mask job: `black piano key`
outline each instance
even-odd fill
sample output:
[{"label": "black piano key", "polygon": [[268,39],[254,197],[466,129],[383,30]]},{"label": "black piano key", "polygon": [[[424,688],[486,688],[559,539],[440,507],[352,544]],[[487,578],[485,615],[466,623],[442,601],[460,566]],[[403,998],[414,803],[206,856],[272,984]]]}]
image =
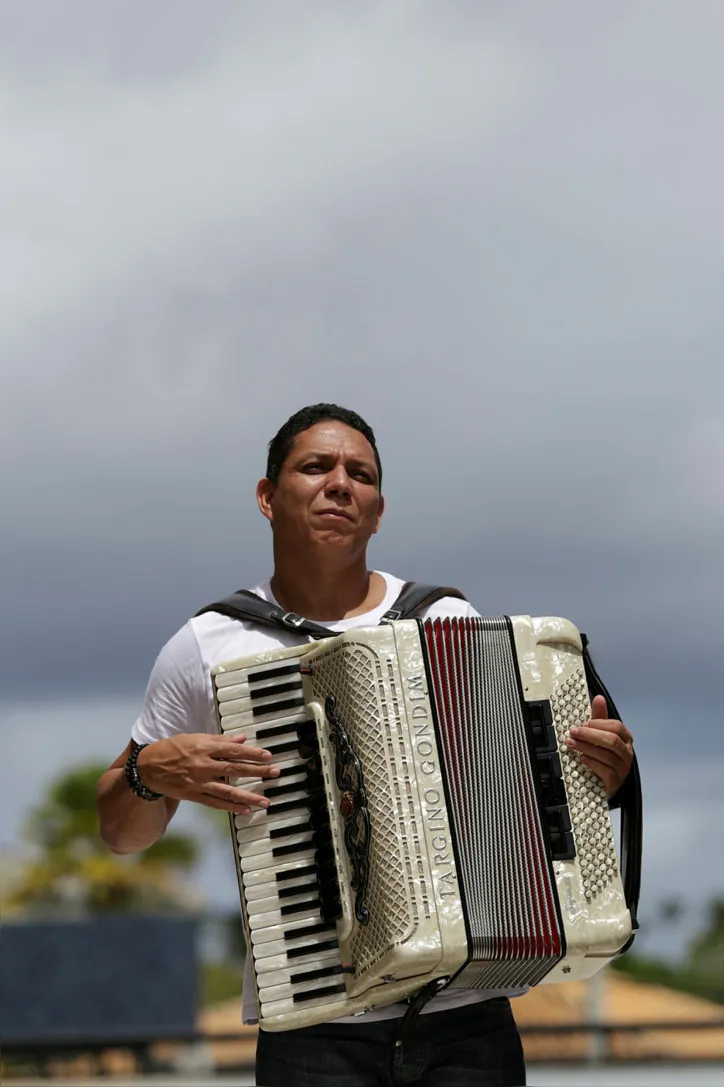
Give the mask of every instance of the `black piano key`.
[{"label": "black piano key", "polygon": [[[279,779],[295,775],[299,776],[303,772],[303,768],[297,763],[292,763],[280,768]],[[295,787],[300,788],[301,783]]]},{"label": "black piano key", "polygon": [[342,974],[345,968],[341,964],[333,964],[327,967],[322,968],[318,968],[314,970],[304,971],[290,975],[290,983],[293,984],[306,982],[337,975]]},{"label": "black piano key", "polygon": [[319,894],[319,884],[316,880],[303,885],[291,887],[283,888],[277,892],[279,899],[282,899],[308,893]]},{"label": "black piano key", "polygon": [[328,986],[299,993],[293,994],[293,1002],[298,1003],[310,1000],[346,992],[346,987],[343,982],[337,985]]},{"label": "black piano key", "polygon": [[[289,941],[326,932],[337,931],[334,923],[320,922],[301,928],[289,930],[284,935],[284,940]],[[322,950],[321,944],[315,945],[316,950]],[[337,941],[335,941],[333,946],[337,946]]]},{"label": "black piano key", "polygon": [[272,857],[277,858],[286,857],[308,849],[310,845],[309,841],[282,846],[275,847],[272,851]]},{"label": "black piano key", "polygon": [[321,901],[317,898],[311,898],[303,902],[285,905],[280,908],[281,917],[287,917],[300,912],[304,912],[310,909],[321,908]]},{"label": "black piano key", "polygon": [[285,723],[287,724],[266,727],[258,730],[256,734],[256,740],[262,740],[268,737],[272,737],[287,734],[293,732],[293,723]]},{"label": "black piano key", "polygon": [[[303,958],[309,955],[316,955],[327,950],[338,949],[339,943],[337,939],[323,941],[311,943],[305,946],[289,949],[286,953],[287,960],[295,960]],[[334,925],[328,925],[327,928],[334,928]]]},{"label": "black piano key", "polygon": [[304,698],[302,694],[297,697],[291,698],[275,702],[252,708],[252,716],[256,718],[273,714],[278,716],[288,710],[292,710],[304,705]]},{"label": "black piano key", "polygon": [[296,834],[307,832],[311,829],[307,822],[302,822],[290,826],[278,827],[272,827],[269,831],[269,838],[276,839],[287,837]]},{"label": "black piano key", "polygon": [[314,864],[310,864],[299,868],[290,870],[276,874],[276,882],[282,882],[299,877],[316,876],[318,867]]},{"label": "black piano key", "polygon": [[[270,805],[267,810],[268,814],[277,814],[302,809],[308,812],[308,800],[305,798],[296,798],[298,799],[287,801],[280,801]],[[306,828],[309,829],[309,824]]]},{"label": "black piano key", "polygon": [[265,790],[264,795],[269,799],[279,796],[285,795],[294,792],[299,792],[302,788],[302,782],[293,782],[273,787],[273,788]]},{"label": "black piano key", "polygon": [[[265,745],[272,755],[274,757],[290,752],[296,752],[298,747],[298,741],[294,739],[278,743],[273,743]],[[300,769],[298,764],[294,764],[288,768],[288,772],[296,772]]]},{"label": "black piano key", "polygon": [[278,677],[296,674],[300,675],[300,667],[298,663],[293,664],[281,665],[276,668],[268,669],[256,672],[249,672],[247,676],[247,680],[250,686],[254,683],[278,678]]},{"label": "black piano key", "polygon": [[284,694],[294,691],[301,691],[302,687],[301,680],[294,682],[288,682],[279,684],[272,687],[265,687],[249,692],[249,697],[251,701],[258,700],[265,697]]}]

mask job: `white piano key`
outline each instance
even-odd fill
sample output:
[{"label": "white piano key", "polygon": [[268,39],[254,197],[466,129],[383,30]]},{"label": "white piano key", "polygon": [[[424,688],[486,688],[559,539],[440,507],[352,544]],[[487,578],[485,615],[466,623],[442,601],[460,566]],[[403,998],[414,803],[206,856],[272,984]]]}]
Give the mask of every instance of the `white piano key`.
[{"label": "white piano key", "polygon": [[[259,790],[257,787],[261,784],[271,787],[287,782],[290,780],[280,775],[279,776],[267,778],[257,777],[230,777],[229,782],[232,786],[254,792]],[[284,762],[280,759],[272,758],[269,764],[282,770],[289,766],[293,765],[292,761],[288,759],[289,752],[287,755],[288,762]],[[302,770],[305,763],[301,763]],[[299,762],[298,755],[296,761]]]},{"label": "white piano key", "polygon": [[266,1019],[293,1012],[299,1012],[308,1009],[321,1006],[327,1006],[332,1014],[330,1018],[338,1018],[345,1015],[345,993],[340,993],[308,1000],[303,1003],[295,1003],[292,999],[269,1002],[261,1005],[261,1018]]},{"label": "white piano key", "polygon": [[244,670],[250,675],[255,677],[261,676],[266,672],[279,670],[283,668],[298,667],[302,658],[306,654],[300,653],[297,656],[293,655],[256,665],[250,665]]},{"label": "white piano key", "polygon": [[264,663],[243,666],[238,668],[229,668],[214,674],[214,683],[219,687],[230,685],[240,682],[248,682],[249,676],[253,676],[255,682],[262,681],[266,673],[273,672],[278,672],[282,669],[289,669],[288,675],[297,674],[301,661],[301,655],[290,655],[289,657],[281,658]]},{"label": "white piano key", "polygon": [[282,899],[278,895],[252,901],[247,901],[247,912],[249,917],[262,915],[275,910],[280,910],[283,905],[294,906],[304,902],[310,902],[318,897],[319,889],[317,885],[301,893]]},{"label": "white piano key", "polygon": [[[253,946],[274,941],[281,938],[290,941],[294,940],[296,932],[311,927],[322,926],[318,913],[305,917],[301,917],[287,922],[282,926],[274,926],[251,933]],[[327,931],[334,935],[336,928],[333,923],[330,929],[325,929],[321,932],[311,934],[321,940],[330,938],[324,935]]]},{"label": "white piano key", "polygon": [[219,711],[222,718],[231,716],[239,717],[244,725],[260,722],[268,724],[272,723],[278,718],[306,712],[301,687],[300,690],[280,693],[277,697],[270,697],[259,700],[239,699],[219,704]]},{"label": "white piano key", "polygon": [[306,886],[313,882],[317,883],[317,877],[316,872],[308,875],[298,877],[278,883],[269,881],[268,882],[250,886],[245,886],[244,891],[247,903],[249,904],[271,896],[275,892],[277,897],[282,889],[293,889],[300,886]]},{"label": "white piano key", "polygon": [[265,1004],[274,1001],[292,998],[296,994],[322,989],[330,986],[344,983],[344,975],[340,972],[308,981],[295,983],[284,983],[274,986],[268,986],[263,989],[259,988],[259,998],[261,1003]]},{"label": "white piano key", "polygon": [[[234,731],[245,734],[248,738],[247,742],[252,743],[252,738],[256,738],[260,730],[280,727],[286,725],[285,732],[290,732],[295,738],[299,726],[307,723],[309,719],[304,708],[300,707],[299,712],[280,714],[277,718],[255,720],[250,713],[242,714],[232,713],[228,715],[221,713],[219,720],[224,733]],[[274,738],[277,742],[282,733],[278,733]],[[262,743],[255,746],[263,746]]]},{"label": "white piano key", "polygon": [[[272,838],[270,834],[271,830],[279,831],[300,825],[312,832],[305,812],[292,811],[284,813],[274,821],[266,820],[265,822],[253,824],[249,826],[243,825],[237,829],[236,837],[239,844],[244,849],[240,849],[240,854],[251,855],[245,844],[249,843],[264,840],[269,842],[272,849],[275,844],[282,844],[278,837]],[[233,818],[240,821],[246,819],[246,816],[238,815]]]},{"label": "white piano key", "polygon": [[[306,805],[310,798],[305,791],[301,790],[295,793],[285,794],[277,798],[270,797],[270,808],[256,809],[247,814],[235,814],[235,825],[238,831],[244,830],[263,824],[274,824],[293,815],[297,815],[300,821],[308,821],[310,816],[309,808],[305,806],[281,812],[273,810],[276,803],[303,801]],[[249,791],[261,796],[266,795],[266,791],[257,784],[247,787]],[[271,782],[278,781],[281,779],[267,779]]]},{"label": "white piano key", "polygon": [[320,954],[318,949],[321,945],[334,942],[338,946],[336,928],[309,936],[286,938],[280,927],[276,939],[260,943],[251,948],[256,969],[264,969],[265,959],[284,955],[287,956],[290,951],[300,952],[291,961],[305,962],[310,954]]},{"label": "white piano key", "polygon": [[[279,847],[298,845],[309,843],[310,847],[313,840],[311,831],[302,830],[294,832],[290,830],[289,834],[281,838],[271,839],[266,836],[243,842],[243,857],[239,858],[242,863],[256,856],[267,854],[272,855],[273,851]],[[253,827],[249,832],[264,829]],[[248,832],[240,831],[236,834],[243,834]]]},{"label": "white piano key", "polygon": [[312,945],[309,955],[295,959],[289,959],[286,954],[282,955],[270,956],[257,960],[254,967],[258,986],[262,987],[268,985],[285,983],[290,981],[292,976],[307,970],[323,968],[329,965],[341,963],[341,951],[339,947],[315,953]]},{"label": "white piano key", "polygon": [[283,914],[281,907],[268,912],[251,915],[248,918],[249,927],[252,932],[274,926],[284,926],[291,921],[305,916],[321,920],[321,903],[315,894],[305,895],[303,901],[307,904],[305,909],[301,909],[291,915]]},{"label": "white piano key", "polygon": [[222,704],[233,699],[245,697],[249,697],[249,685],[245,680],[235,684],[230,684],[223,687],[217,687],[216,694],[218,702]]},{"label": "white piano key", "polygon": [[[218,694],[220,712],[226,715],[243,714],[256,712],[256,716],[262,716],[260,711],[267,707],[272,707],[276,704],[285,702],[301,697],[303,688],[301,680],[297,683],[286,683],[277,687],[267,687],[261,692],[250,691],[242,687],[231,687]],[[283,712],[290,713],[290,708]]]},{"label": "white piano key", "polygon": [[[240,856],[239,861],[240,867],[245,879],[247,874],[272,867],[276,871],[280,860],[290,859],[286,857],[281,858],[273,856],[270,849],[269,851],[247,856]],[[290,855],[292,859],[300,861],[304,860],[308,862],[315,858],[315,848],[310,845],[310,847]]]},{"label": "white piano key", "polygon": [[[279,863],[274,870],[265,869],[261,871],[252,871],[243,876],[244,890],[248,895],[251,889],[268,884],[277,884],[281,887],[298,877],[289,876],[291,872],[303,872],[307,869],[314,867],[313,862],[299,859],[294,856]],[[277,880],[277,875],[289,878]]]}]

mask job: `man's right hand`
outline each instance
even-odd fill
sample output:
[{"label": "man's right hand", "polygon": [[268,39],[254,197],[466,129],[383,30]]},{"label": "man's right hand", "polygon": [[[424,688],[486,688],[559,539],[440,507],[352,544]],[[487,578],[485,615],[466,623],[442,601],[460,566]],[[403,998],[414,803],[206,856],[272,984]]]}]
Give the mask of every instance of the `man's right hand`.
[{"label": "man's right hand", "polygon": [[271,764],[271,753],[263,749],[247,745],[245,735],[229,736],[201,734],[184,734],[157,741],[144,748],[138,755],[137,764],[140,777],[147,789],[173,799],[193,801],[214,808],[241,814],[269,806],[269,802],[257,793],[230,785],[226,779],[230,777],[255,779],[279,777],[280,770]]}]

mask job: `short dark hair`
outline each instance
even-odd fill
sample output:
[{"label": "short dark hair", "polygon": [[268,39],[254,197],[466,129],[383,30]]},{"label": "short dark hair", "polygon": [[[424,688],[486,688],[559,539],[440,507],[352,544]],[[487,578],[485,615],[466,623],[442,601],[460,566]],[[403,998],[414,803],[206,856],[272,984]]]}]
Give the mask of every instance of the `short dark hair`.
[{"label": "short dark hair", "polygon": [[278,481],[282,467],[289,454],[296,436],[320,422],[328,420],[339,421],[362,434],[372,447],[377,468],[380,487],[382,478],[382,469],[373,429],[355,412],[332,403],[319,403],[301,409],[292,415],[282,426],[269,444],[266,477],[274,483]]}]

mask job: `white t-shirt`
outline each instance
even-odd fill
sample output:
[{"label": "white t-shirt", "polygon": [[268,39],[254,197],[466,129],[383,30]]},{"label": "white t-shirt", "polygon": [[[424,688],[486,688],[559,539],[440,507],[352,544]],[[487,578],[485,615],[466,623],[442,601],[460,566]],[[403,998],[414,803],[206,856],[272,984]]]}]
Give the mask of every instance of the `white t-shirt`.
[{"label": "white t-shirt", "polygon": [[[132,730],[132,738],[139,743],[149,743],[181,733],[205,732],[216,734],[217,728],[210,674],[212,667],[223,662],[268,650],[301,644],[300,633],[283,629],[265,628],[210,612],[189,620],[164,646],[155,663],[149,680],[142,711]],[[393,605],[404,585],[403,580],[378,571],[387,586],[384,600],[377,608],[345,620],[318,624],[336,632],[379,624],[383,616]],[[423,1012],[439,1011],[502,995],[518,995],[524,990],[463,990],[447,989],[431,1000]],[[469,603],[447,596],[429,607],[422,617],[473,617],[479,615]],[[257,1011],[250,959],[247,955],[243,992],[243,1023],[257,1023]],[[399,1004],[377,1009],[345,1021],[357,1022],[392,1018],[404,1013],[406,1007]],[[252,590],[263,599],[275,603],[268,581]]]}]

